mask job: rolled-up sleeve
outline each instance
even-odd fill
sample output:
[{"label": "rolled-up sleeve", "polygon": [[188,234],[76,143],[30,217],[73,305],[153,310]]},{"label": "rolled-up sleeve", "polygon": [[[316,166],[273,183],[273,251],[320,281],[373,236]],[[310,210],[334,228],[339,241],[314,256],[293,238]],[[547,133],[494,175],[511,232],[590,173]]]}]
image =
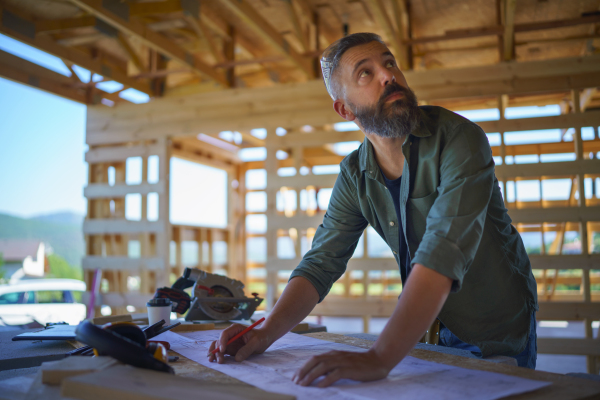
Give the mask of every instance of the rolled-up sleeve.
[{"label": "rolled-up sleeve", "polygon": [[290,280],[298,276],[308,279],[315,287],[319,295],[319,303],[323,300],[336,280],[345,272],[348,260],[352,257],[358,241],[367,225],[367,221],[361,213],[355,186],[351,184],[343,169],[336,180],[327,210],[322,223],[317,229],[312,243],[312,247],[304,256],[300,263],[290,276]]},{"label": "rolled-up sleeve", "polygon": [[411,264],[419,263],[453,279],[452,291],[460,290],[463,279],[476,254],[482,236],[488,205],[493,191],[494,173],[494,162],[487,137],[481,128],[473,123],[464,123],[457,126],[449,135],[440,156],[440,181],[437,191],[438,195],[427,216],[425,233]]}]

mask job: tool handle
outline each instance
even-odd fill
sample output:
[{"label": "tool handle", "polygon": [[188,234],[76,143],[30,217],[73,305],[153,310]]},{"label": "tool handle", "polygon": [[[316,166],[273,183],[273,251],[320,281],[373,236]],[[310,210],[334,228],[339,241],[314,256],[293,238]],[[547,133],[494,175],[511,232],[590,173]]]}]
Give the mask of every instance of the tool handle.
[{"label": "tool handle", "polygon": [[[265,319],[265,317],[263,317],[236,335],[228,341],[227,345],[229,345],[250,331],[259,324],[263,322]],[[217,346],[212,352],[212,354],[216,354],[218,351],[219,347]]]}]

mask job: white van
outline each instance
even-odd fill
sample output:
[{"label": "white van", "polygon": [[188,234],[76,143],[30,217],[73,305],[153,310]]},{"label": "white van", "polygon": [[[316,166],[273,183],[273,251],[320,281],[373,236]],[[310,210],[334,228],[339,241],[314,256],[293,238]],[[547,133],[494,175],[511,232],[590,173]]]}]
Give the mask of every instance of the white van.
[{"label": "white van", "polygon": [[0,325],[21,325],[29,323],[34,320],[44,325],[49,322],[66,322],[71,325],[76,325],[86,317],[86,306],[81,303],[81,297],[86,288],[85,282],[71,279],[34,279],[32,280],[20,280],[15,283],[6,285],[0,285]]}]

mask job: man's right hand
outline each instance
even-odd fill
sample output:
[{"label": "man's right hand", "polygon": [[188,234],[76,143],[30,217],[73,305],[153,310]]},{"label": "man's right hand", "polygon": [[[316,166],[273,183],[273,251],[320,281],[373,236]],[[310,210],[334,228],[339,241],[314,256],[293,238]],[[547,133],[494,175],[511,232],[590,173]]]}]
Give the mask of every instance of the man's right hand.
[{"label": "man's right hand", "polygon": [[[262,328],[256,328],[247,333],[229,345],[226,345],[228,341],[240,332],[248,327],[238,324],[234,324],[222,332],[218,340],[212,342],[207,355],[210,362],[214,362],[216,360],[219,364],[223,363],[225,354],[235,356],[236,362],[241,362],[253,354],[262,354],[272,343],[269,339],[266,331]],[[215,355],[211,353],[218,346],[219,350]]]}]

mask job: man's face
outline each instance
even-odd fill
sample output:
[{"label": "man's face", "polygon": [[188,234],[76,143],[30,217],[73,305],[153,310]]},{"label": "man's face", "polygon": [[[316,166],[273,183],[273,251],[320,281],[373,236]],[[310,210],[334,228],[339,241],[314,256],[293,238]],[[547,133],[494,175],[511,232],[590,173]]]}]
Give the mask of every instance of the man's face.
[{"label": "man's face", "polygon": [[383,137],[402,137],[411,132],[418,123],[419,113],[416,97],[409,87],[393,56],[387,47],[376,41],[364,45],[353,47],[344,53],[337,73],[338,84],[343,90],[344,95],[341,99],[354,115],[365,132],[376,134]]}]

